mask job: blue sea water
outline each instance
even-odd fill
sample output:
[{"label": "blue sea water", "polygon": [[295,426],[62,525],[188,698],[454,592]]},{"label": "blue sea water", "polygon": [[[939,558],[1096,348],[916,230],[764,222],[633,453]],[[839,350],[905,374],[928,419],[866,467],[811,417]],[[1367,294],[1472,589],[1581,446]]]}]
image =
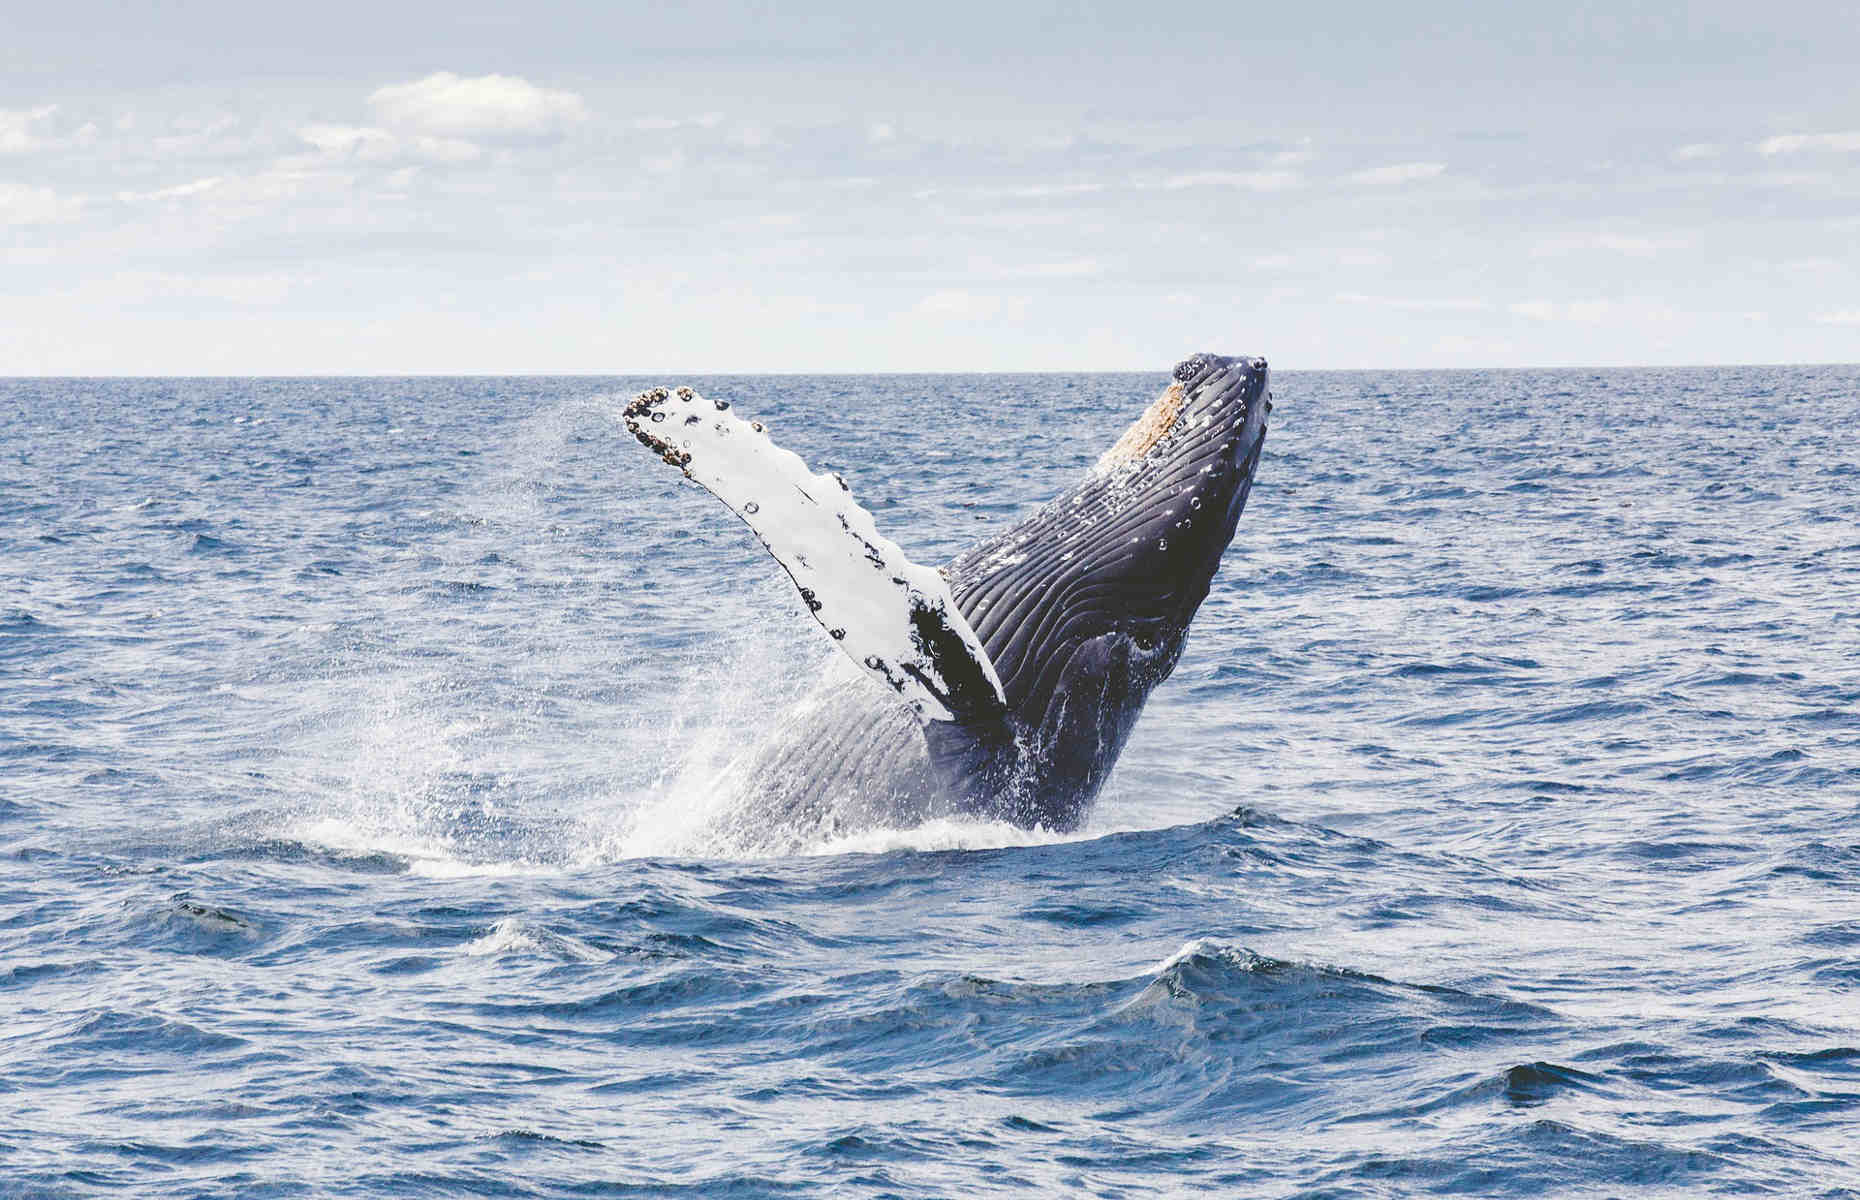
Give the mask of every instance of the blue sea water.
[{"label": "blue sea water", "polygon": [[[838,839],[791,858],[727,859],[704,844],[716,769],[778,719],[831,652],[748,530],[626,437],[612,403],[643,379],[0,380],[0,1196],[119,1196],[1860,1195],[1860,367],[1279,374],[1273,428],[1248,510],[1175,675],[1154,697],[1086,831],[1062,837],[976,822]],[[889,534],[929,563],[1014,520],[1092,461],[1163,381],[1159,376],[727,377],[690,381],[773,423],[778,439],[846,477]]]}]

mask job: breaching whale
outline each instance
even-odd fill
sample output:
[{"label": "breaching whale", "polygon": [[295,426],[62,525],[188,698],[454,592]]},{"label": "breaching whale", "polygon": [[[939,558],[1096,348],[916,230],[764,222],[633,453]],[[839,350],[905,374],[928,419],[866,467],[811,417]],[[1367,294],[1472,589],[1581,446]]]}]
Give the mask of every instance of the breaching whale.
[{"label": "breaching whale", "polygon": [[1076,829],[1087,816],[1152,689],[1170,674],[1243,510],[1256,472],[1271,404],[1266,360],[1196,354],[1177,365],[1163,390],[1077,484],[1010,529],[933,568],[913,563],[875,524],[838,475],[812,473],[798,456],[773,444],[763,426],[688,388],[649,390],[625,405],[622,419],[640,442],[704,487],[745,521],[792,579],[804,603],[844,655],[770,738],[738,756],[719,783],[741,796],[730,817],[737,845],[775,850],[873,827],[909,827],[938,816],[978,816],[1057,831]]}]

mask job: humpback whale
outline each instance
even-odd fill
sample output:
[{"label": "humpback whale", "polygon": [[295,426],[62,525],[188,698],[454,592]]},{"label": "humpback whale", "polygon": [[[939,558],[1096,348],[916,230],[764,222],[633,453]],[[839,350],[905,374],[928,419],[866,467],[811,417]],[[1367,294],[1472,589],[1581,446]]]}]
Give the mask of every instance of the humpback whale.
[{"label": "humpback whale", "polygon": [[736,758],[719,783],[741,797],[729,818],[737,844],[775,850],[874,827],[908,827],[939,816],[985,817],[1063,833],[1083,824],[1152,689],[1170,674],[1240,518],[1256,472],[1271,404],[1266,360],[1203,353],[1175,365],[1166,386],[1079,482],[1024,520],[935,568],[912,563],[834,474],[816,474],[723,400],[682,388],[643,391],[623,408],[625,426],[653,453],[710,491],[748,525],[791,578],[810,613],[841,652],[824,678],[772,735]]}]

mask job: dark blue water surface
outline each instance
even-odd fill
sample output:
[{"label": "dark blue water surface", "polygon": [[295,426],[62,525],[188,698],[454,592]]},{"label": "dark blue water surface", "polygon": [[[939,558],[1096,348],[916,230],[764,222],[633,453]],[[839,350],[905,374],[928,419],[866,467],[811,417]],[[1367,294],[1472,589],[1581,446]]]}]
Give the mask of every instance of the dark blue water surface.
[{"label": "dark blue water surface", "polygon": [[[646,381],[570,379],[0,381],[0,1193],[9,1196],[1212,1195],[1860,1195],[1860,367],[1285,375],[1252,502],[1174,678],[1158,691],[1083,836],[957,823],[839,839],[800,857],[732,861],[704,842],[718,767],[776,720],[832,651],[747,530],[623,434],[611,403]],[[699,379],[851,485],[891,535],[928,563],[1013,520],[1092,461],[1165,379],[1162,375]]]}]

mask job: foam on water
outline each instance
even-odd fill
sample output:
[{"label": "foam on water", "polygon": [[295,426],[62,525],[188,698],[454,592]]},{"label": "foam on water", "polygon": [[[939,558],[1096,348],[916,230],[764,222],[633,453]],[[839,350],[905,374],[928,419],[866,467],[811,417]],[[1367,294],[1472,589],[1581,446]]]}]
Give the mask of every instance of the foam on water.
[{"label": "foam on water", "polygon": [[1027,829],[1002,821],[939,818],[909,829],[877,829],[845,836],[824,838],[802,851],[808,855],[878,854],[900,851],[933,852],[994,849],[1055,844],[1089,836],[1081,833],[1060,834],[1041,829]]},{"label": "foam on water", "polygon": [[613,957],[577,939],[566,937],[537,928],[518,918],[510,917],[498,921],[491,931],[461,948],[463,954],[474,957],[507,955],[541,955],[583,962],[600,962]]}]

